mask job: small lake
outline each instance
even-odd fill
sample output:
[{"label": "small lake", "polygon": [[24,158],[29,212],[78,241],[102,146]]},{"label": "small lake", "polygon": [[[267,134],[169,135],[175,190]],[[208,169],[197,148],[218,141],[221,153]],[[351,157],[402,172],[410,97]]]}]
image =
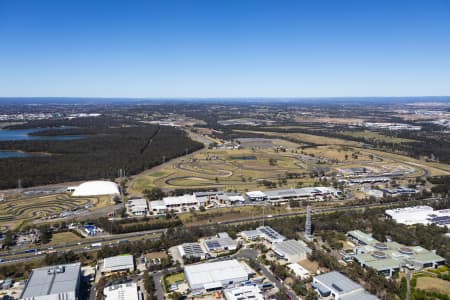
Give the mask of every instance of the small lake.
[{"label": "small lake", "polygon": [[26,152],[14,151],[1,151],[0,149],[0,159],[5,158],[19,158],[28,157],[32,156],[32,154],[24,153]]},{"label": "small lake", "polygon": [[[70,135],[46,136],[39,136],[29,135],[32,133],[45,130],[49,128],[36,128],[32,129],[16,129],[12,130],[2,129],[0,131],[0,141],[9,141],[32,140],[62,140],[60,141],[69,140],[75,140],[84,138],[84,136]],[[51,129],[57,129],[56,127]],[[67,127],[64,128],[67,129]]]}]

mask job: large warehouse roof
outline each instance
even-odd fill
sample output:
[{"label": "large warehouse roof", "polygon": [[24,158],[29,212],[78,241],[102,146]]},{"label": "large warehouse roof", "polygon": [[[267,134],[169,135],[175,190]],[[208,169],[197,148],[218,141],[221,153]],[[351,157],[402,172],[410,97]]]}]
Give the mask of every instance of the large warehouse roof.
[{"label": "large warehouse roof", "polygon": [[70,264],[46,267],[35,269],[32,272],[21,295],[20,299],[32,299],[36,300],[40,299],[53,300],[62,299],[75,300],[76,298],[78,284],[80,272],[81,263],[73,263],[75,264]]},{"label": "large warehouse roof", "polygon": [[247,266],[235,260],[227,260],[225,261],[220,261],[216,262],[185,266],[184,271],[188,282],[191,289],[206,288],[212,285],[220,286],[223,283],[228,283],[231,281],[235,282],[247,280],[250,273],[251,273]]},{"label": "large warehouse roof", "polygon": [[393,219],[398,223],[409,225],[416,224],[422,224],[426,225],[431,224],[435,224],[439,226],[446,227],[444,226],[450,227],[450,209],[439,210],[435,210],[429,206],[413,206],[415,207],[410,207],[391,209],[385,211],[386,216]]},{"label": "large warehouse roof", "polygon": [[72,196],[90,196],[105,195],[109,195],[120,194],[119,188],[117,184],[113,182],[107,181],[89,181],[83,183],[77,187],[75,189],[73,193],[72,192]]},{"label": "large warehouse roof", "polygon": [[125,270],[134,269],[134,259],[132,255],[117,255],[119,256],[109,257],[104,259],[103,269],[109,271],[118,271]]},{"label": "large warehouse roof", "polygon": [[372,295],[365,291],[363,287],[350,279],[344,275],[336,271],[331,272],[316,276],[313,279],[313,287],[317,289],[321,294],[327,294],[331,292],[338,297],[335,298],[350,300],[375,300],[380,299],[373,295]]},{"label": "large warehouse roof", "polygon": [[278,255],[288,260],[288,261],[293,260],[293,261],[303,259],[306,255],[311,253],[313,251],[302,241],[292,240],[282,241],[283,242],[276,243],[272,246],[272,250]]}]

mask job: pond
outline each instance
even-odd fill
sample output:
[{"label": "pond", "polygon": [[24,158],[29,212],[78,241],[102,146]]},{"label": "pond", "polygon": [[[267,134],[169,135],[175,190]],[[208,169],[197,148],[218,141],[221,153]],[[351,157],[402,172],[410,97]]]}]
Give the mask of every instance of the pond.
[{"label": "pond", "polygon": [[[0,132],[0,141],[8,141],[31,140],[74,140],[84,138],[84,136],[70,135],[45,136],[41,136],[29,135],[32,133],[44,130],[47,128],[33,128],[31,129],[13,129],[15,130],[1,129]],[[67,129],[67,127],[64,128]]]}]

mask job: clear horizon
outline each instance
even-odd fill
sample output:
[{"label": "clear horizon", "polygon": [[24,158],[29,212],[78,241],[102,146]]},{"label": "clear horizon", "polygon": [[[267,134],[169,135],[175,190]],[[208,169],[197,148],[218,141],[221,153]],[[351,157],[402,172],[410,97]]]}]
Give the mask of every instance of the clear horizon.
[{"label": "clear horizon", "polygon": [[374,2],[354,1],[231,1],[84,1],[24,1],[2,0],[0,6],[0,97],[138,98],[147,99],[266,98],[445,97],[450,94],[450,2],[442,0],[422,1],[378,1]]}]

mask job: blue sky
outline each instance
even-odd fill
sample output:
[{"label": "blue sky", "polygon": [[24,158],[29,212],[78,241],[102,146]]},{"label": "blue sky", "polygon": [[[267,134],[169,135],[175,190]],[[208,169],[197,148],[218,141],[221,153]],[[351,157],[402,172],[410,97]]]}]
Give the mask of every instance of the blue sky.
[{"label": "blue sky", "polygon": [[399,0],[346,0],[272,1],[256,0],[160,1],[8,0],[0,0],[0,96],[137,97],[294,97],[450,95],[450,1],[442,0],[405,1]]}]

